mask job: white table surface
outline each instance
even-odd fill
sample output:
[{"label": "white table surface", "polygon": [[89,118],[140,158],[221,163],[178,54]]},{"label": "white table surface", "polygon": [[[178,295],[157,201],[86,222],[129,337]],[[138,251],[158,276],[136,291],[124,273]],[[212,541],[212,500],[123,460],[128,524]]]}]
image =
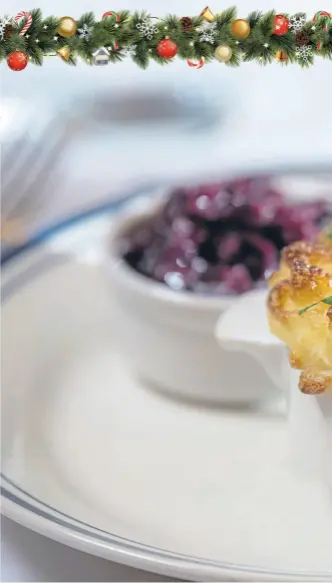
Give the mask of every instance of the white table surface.
[{"label": "white table surface", "polygon": [[[215,97],[236,95],[236,108],[231,112],[226,126],[212,136],[202,137],[193,144],[190,138],[175,139],[171,136],[151,135],[145,142],[145,161],[149,159],[149,164],[144,164],[145,179],[183,176],[200,169],[211,170],[239,167],[245,168],[266,162],[308,162],[332,159],[332,120],[330,98],[332,87],[331,63],[321,61],[309,71],[302,71],[292,67],[285,69],[275,64],[265,69],[250,64],[234,70],[211,65],[194,74],[200,75],[199,80]],[[2,581],[167,581],[168,579],[116,565],[63,546],[2,518],[1,531]],[[62,216],[74,210],[103,199],[108,192],[116,196],[118,189],[135,183],[136,178],[142,176],[139,137],[124,143],[119,142],[109,155],[102,149],[93,159],[94,171],[89,167],[85,174],[81,164],[78,172],[72,160],[82,161],[82,152],[77,146],[63,158],[61,169],[61,183],[56,175],[48,186],[47,201],[42,210],[42,220]],[[38,98],[50,102],[57,97],[56,91],[71,93],[90,88],[92,83],[104,88],[108,85],[134,89],[135,85],[176,84],[181,74],[182,82],[193,83],[193,72],[178,64],[161,71],[154,68],[144,74],[129,65],[117,66],[111,78],[102,70],[96,71],[80,68],[74,73],[59,62],[52,61],[41,69],[30,67],[25,73],[14,74],[5,68],[2,72],[2,86],[7,97],[34,99],[37,94],[36,87],[38,83]],[[167,8],[175,13],[198,13],[202,8],[202,2],[185,0],[180,1],[169,0]],[[71,10],[65,0],[61,0],[57,6],[57,12],[79,14],[92,8],[88,0],[71,2]],[[246,13],[254,9],[267,10],[274,7],[272,2],[241,0],[236,3]],[[118,2],[117,8],[147,8],[153,12],[155,0],[147,0],[141,5],[134,1]],[[279,0],[278,10],[290,12],[300,10],[296,0]],[[306,0],[300,8],[314,14],[323,7],[312,0]],[[13,13],[22,9],[21,2],[16,0],[7,1],[6,12]],[[53,2],[39,2],[44,12],[54,13]],[[105,10],[104,2],[96,1],[93,7],[96,12]],[[109,161],[113,168],[111,186],[109,182]],[[59,75],[63,81],[59,90]],[[72,193],[79,193],[79,200],[75,197]]]}]

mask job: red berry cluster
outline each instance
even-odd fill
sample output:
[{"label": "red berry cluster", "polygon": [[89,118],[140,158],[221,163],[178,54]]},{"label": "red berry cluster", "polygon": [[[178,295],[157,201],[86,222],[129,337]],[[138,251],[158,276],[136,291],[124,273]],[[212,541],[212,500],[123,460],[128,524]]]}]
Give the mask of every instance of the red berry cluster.
[{"label": "red berry cluster", "polygon": [[124,258],[131,266],[142,274],[177,290],[189,290],[197,293],[212,294],[239,294],[263,285],[267,275],[277,267],[280,251],[284,246],[301,239],[309,239],[316,235],[324,218],[332,217],[332,212],[323,201],[296,205],[288,203],[283,194],[274,188],[270,180],[259,178],[201,186],[173,191],[162,212],[154,218],[152,223],[137,230],[129,240],[124,241]]}]

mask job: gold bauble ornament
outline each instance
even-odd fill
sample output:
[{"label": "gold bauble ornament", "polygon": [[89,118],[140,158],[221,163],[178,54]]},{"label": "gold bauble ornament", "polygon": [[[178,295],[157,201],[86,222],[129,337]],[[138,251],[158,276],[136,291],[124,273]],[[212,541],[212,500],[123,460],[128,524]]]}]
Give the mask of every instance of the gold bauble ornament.
[{"label": "gold bauble ornament", "polygon": [[200,16],[205,20],[210,23],[214,21],[215,20],[215,16],[214,15],[208,6],[201,12]]},{"label": "gold bauble ornament", "polygon": [[68,61],[71,53],[71,51],[69,47],[65,46],[58,50],[57,49],[57,53],[64,61]]},{"label": "gold bauble ornament", "polygon": [[57,33],[61,36],[67,38],[69,38],[75,35],[77,31],[77,24],[75,20],[71,17],[67,16],[63,16],[59,21],[59,23],[57,29]]},{"label": "gold bauble ornament", "polygon": [[227,62],[232,58],[232,48],[226,45],[221,45],[216,48],[215,55],[218,61],[226,63]]},{"label": "gold bauble ornament", "polygon": [[242,19],[236,19],[232,24],[231,31],[232,29],[232,35],[238,40],[244,40],[249,36],[250,32],[250,26],[248,22],[246,20]]},{"label": "gold bauble ornament", "polygon": [[282,50],[278,50],[276,53],[275,57],[277,61],[282,62],[286,62],[288,59],[288,55],[286,51]]}]

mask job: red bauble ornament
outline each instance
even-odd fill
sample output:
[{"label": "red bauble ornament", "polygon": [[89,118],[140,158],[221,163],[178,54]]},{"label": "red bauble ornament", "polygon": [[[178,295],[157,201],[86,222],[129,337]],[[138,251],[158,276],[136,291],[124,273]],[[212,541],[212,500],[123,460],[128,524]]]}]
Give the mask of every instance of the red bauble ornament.
[{"label": "red bauble ornament", "polygon": [[9,54],[8,58],[7,59],[7,63],[9,68],[14,71],[22,71],[27,66],[28,62],[28,56],[22,51],[16,51],[14,52]]},{"label": "red bauble ornament", "polygon": [[170,59],[172,58],[177,54],[178,50],[178,45],[173,41],[169,39],[166,39],[159,42],[156,49],[159,56],[166,59]]},{"label": "red bauble ornament", "polygon": [[278,35],[283,35],[287,33],[289,29],[289,20],[283,15],[276,15],[275,18],[274,25],[273,34]]}]

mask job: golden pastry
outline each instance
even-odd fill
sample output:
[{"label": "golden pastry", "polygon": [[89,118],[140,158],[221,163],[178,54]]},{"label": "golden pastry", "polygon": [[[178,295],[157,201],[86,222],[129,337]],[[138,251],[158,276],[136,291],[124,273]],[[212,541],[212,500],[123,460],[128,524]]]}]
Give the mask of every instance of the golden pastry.
[{"label": "golden pastry", "polygon": [[331,227],[321,234],[316,242],[312,244],[301,242],[296,243],[284,249],[281,259],[279,271],[272,275],[269,282],[270,290],[268,298],[268,314],[271,331],[279,338],[288,345],[290,352],[289,360],[292,367],[302,371],[299,386],[301,391],[308,394],[318,394],[332,388],[332,248]]}]

